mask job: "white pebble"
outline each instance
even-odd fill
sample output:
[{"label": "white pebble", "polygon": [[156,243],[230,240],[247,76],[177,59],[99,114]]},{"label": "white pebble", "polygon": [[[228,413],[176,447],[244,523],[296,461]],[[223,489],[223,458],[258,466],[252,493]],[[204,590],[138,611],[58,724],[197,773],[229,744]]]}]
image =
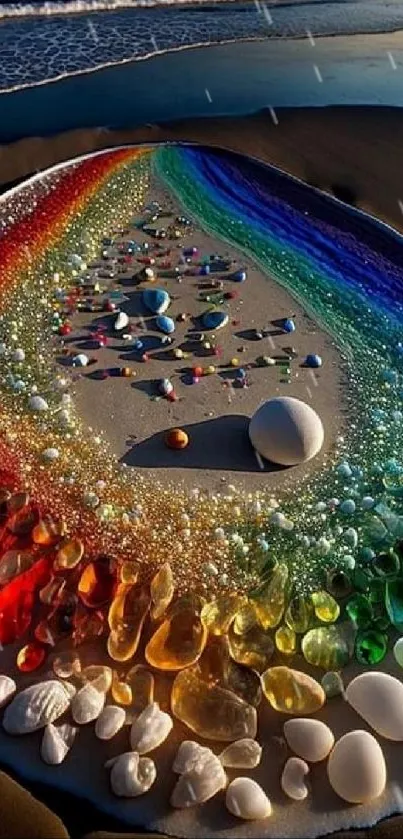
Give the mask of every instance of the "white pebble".
[{"label": "white pebble", "polygon": [[43,412],[48,410],[49,406],[45,399],[37,395],[33,395],[35,396],[31,396],[28,402],[28,406],[31,411],[38,412]]},{"label": "white pebble", "polygon": [[78,724],[83,725],[93,721],[97,719],[104,707],[105,701],[105,695],[88,683],[81,688],[73,698],[71,708],[73,718]]},{"label": "white pebble", "polygon": [[294,800],[302,800],[306,798],[308,794],[308,789],[305,782],[305,777],[309,772],[309,767],[305,761],[297,757],[292,757],[287,760],[281,778],[281,786],[286,795]]},{"label": "white pebble", "polygon": [[96,722],[95,729],[95,733],[98,738],[102,740],[108,740],[113,738],[123,726],[125,723],[126,717],[126,713],[123,708],[113,705],[107,705],[102,711]]},{"label": "white pebble", "polygon": [[221,762],[224,767],[243,769],[252,769],[259,765],[262,753],[262,749],[260,745],[257,741],[250,738],[245,738],[234,742],[227,746],[219,756]]},{"label": "white pebble", "polygon": [[51,723],[45,727],[41,745],[41,756],[43,761],[50,765],[57,765],[61,764],[67,755],[74,741],[77,729],[67,724],[62,726],[57,727]]},{"label": "white pebble", "polygon": [[52,461],[56,460],[59,456],[60,454],[58,449],[56,448],[51,447],[46,449],[42,452],[42,458],[47,461]]},{"label": "white pebble", "polygon": [[16,362],[23,362],[25,359],[25,351],[21,348],[17,348],[12,354],[12,360]]},{"label": "white pebble", "polygon": [[250,778],[246,777],[238,777],[230,783],[226,792],[226,807],[235,817],[247,820],[261,820],[267,818],[271,815],[271,803],[259,784]]},{"label": "white pebble", "polygon": [[6,675],[0,675],[0,708],[7,704],[7,703],[12,697],[16,691],[16,684],[13,679]]}]

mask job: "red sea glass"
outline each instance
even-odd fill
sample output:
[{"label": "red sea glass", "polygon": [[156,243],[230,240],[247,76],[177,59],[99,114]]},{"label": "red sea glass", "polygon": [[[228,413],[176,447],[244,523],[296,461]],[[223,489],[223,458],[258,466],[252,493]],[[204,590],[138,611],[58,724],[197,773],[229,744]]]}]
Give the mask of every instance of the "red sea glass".
[{"label": "red sea glass", "polygon": [[24,633],[30,625],[33,605],[37,591],[44,586],[50,577],[51,565],[48,558],[41,558],[29,569],[4,586],[0,593],[0,642],[5,645],[14,641]]},{"label": "red sea glass", "polygon": [[32,672],[38,669],[44,661],[46,654],[45,648],[40,644],[34,642],[28,644],[22,648],[20,650],[17,656],[17,667],[22,672]]}]

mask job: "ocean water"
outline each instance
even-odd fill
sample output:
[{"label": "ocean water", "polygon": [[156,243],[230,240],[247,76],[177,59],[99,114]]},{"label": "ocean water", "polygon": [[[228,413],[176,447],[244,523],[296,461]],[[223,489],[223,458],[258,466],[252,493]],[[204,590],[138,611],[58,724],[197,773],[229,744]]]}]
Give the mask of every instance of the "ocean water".
[{"label": "ocean water", "polygon": [[[14,17],[5,18],[0,25],[0,90],[4,91],[33,86],[52,80],[134,60],[143,59],[156,54],[203,45],[234,41],[262,39],[266,40],[302,37],[307,40],[307,31],[316,36],[343,34],[390,32],[403,29],[403,3],[399,0],[342,0],[338,2],[298,1],[269,4],[256,0],[245,3],[203,3],[191,8],[183,4],[174,7],[132,8],[121,8],[100,12],[83,12],[79,14],[58,14],[18,16],[26,7],[14,6]],[[80,3],[79,9],[87,7],[87,3]],[[53,3],[46,7],[54,10]]]}]

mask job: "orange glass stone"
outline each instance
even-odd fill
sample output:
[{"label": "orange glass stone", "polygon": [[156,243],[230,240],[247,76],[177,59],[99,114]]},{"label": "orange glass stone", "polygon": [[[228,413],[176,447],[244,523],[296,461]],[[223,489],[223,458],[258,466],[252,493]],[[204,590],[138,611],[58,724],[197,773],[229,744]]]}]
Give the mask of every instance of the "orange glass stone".
[{"label": "orange glass stone", "polygon": [[259,625],[252,626],[249,630],[241,634],[237,634],[235,624],[230,627],[228,636],[230,655],[236,662],[247,666],[260,673],[266,669],[274,651],[274,645],[272,636]]},{"label": "orange glass stone", "polygon": [[172,570],[170,565],[167,561],[159,570],[153,578],[150,585],[150,589],[152,601],[151,617],[156,620],[162,616],[172,600],[174,592],[174,583]]},{"label": "orange glass stone", "polygon": [[112,669],[110,667],[102,665],[90,665],[81,670],[80,677],[84,684],[89,683],[99,691],[106,694],[108,693],[112,685],[113,677]]},{"label": "orange glass stone", "polygon": [[78,584],[78,594],[84,604],[89,608],[96,609],[105,604],[112,598],[115,585],[115,578],[111,572],[110,567],[110,561],[108,557],[100,557],[94,562],[90,562],[83,571]]},{"label": "orange glass stone", "polygon": [[224,636],[212,636],[209,640],[199,662],[201,677],[209,684],[216,684],[231,691],[251,705],[256,707],[261,702],[262,694],[259,675],[248,667],[237,663],[230,658],[228,639]]},{"label": "orange glass stone", "polygon": [[128,706],[132,703],[132,694],[131,687],[125,681],[120,679],[116,671],[113,671],[113,674],[111,691],[114,702],[121,705]]},{"label": "orange glass stone", "polygon": [[201,620],[206,627],[210,634],[219,636],[227,633],[233,620],[237,614],[247,603],[247,598],[234,593],[230,593],[225,595],[221,595],[204,606],[201,613]]},{"label": "orange glass stone", "polygon": [[102,612],[94,609],[90,612],[79,602],[73,617],[73,641],[76,646],[86,641],[93,640],[103,634],[105,623],[105,617]]},{"label": "orange glass stone", "polygon": [[44,661],[46,653],[45,648],[39,644],[32,642],[21,648],[17,656],[17,667],[22,672],[31,672],[37,670]]},{"label": "orange glass stone", "polygon": [[131,561],[124,561],[120,569],[120,579],[122,583],[126,585],[133,584],[137,582],[139,572],[139,568],[138,563]]},{"label": "orange glass stone", "polygon": [[34,543],[43,546],[51,546],[57,543],[66,531],[66,526],[64,522],[56,522],[49,516],[43,517],[45,518],[40,519],[33,529],[32,536]]},{"label": "orange glass stone", "polygon": [[171,614],[156,631],[146,646],[145,657],[149,664],[158,669],[169,671],[181,670],[195,663],[200,657],[205,647],[208,635],[207,630],[201,620],[200,615],[192,606],[190,602],[185,601],[182,608],[179,602]]},{"label": "orange glass stone", "polygon": [[144,587],[139,589],[134,586],[126,586],[122,584],[119,588],[116,596],[111,605],[108,616],[108,622],[111,631],[107,643],[108,654],[116,661],[128,661],[135,653],[138,646],[144,622],[150,608],[151,600],[148,589]]},{"label": "orange glass stone", "polygon": [[147,706],[153,702],[154,698],[154,690],[155,682],[154,677],[150,670],[143,665],[139,664],[131,668],[126,675],[125,681],[130,687],[132,695],[131,706],[131,710],[136,714],[140,714]]},{"label": "orange glass stone", "polygon": [[74,538],[66,541],[61,545],[57,552],[54,566],[55,570],[64,569],[71,569],[76,567],[81,560],[84,554],[84,544],[79,538]]}]

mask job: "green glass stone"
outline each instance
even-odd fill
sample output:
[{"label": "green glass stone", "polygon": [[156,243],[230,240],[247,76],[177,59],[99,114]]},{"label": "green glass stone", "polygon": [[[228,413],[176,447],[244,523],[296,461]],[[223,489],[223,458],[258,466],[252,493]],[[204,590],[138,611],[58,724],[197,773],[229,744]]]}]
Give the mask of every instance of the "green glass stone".
[{"label": "green glass stone", "polygon": [[386,581],[381,578],[375,578],[371,581],[370,588],[368,594],[369,599],[372,604],[380,604],[384,602]]},{"label": "green glass stone", "polygon": [[327,572],[326,579],[326,587],[330,594],[332,594],[336,599],[341,599],[349,595],[352,589],[350,577],[343,571],[339,569],[332,569]]},{"label": "green glass stone", "polygon": [[389,618],[385,615],[380,615],[374,619],[372,624],[372,628],[377,630],[381,632],[386,632],[390,627],[390,622]]},{"label": "green glass stone", "polygon": [[376,630],[370,629],[358,633],[356,638],[355,647],[355,655],[358,662],[367,665],[376,665],[382,661],[385,656],[387,651],[388,639],[386,635]]},{"label": "green glass stone", "polygon": [[353,584],[355,589],[361,592],[368,592],[373,576],[370,570],[357,567],[354,571],[353,580]]},{"label": "green glass stone", "polygon": [[390,579],[394,578],[399,573],[400,567],[400,561],[398,555],[392,550],[378,554],[373,561],[372,566],[374,573],[379,577]]},{"label": "green glass stone", "polygon": [[357,594],[350,599],[346,605],[346,611],[349,617],[354,623],[358,627],[362,629],[367,627],[371,624],[373,617],[373,611],[372,604],[366,596],[362,594]]},{"label": "green glass stone", "polygon": [[289,628],[298,634],[304,634],[309,628],[313,615],[313,605],[310,598],[306,598],[301,595],[297,595],[291,600],[285,614],[285,622]]},{"label": "green glass stone", "polygon": [[344,685],[341,677],[339,673],[334,671],[330,671],[325,673],[321,680],[321,685],[325,693],[327,698],[330,699],[343,694],[344,692]]},{"label": "green glass stone", "polygon": [[341,669],[347,664],[351,657],[351,652],[350,645],[347,638],[340,625],[327,626],[319,627],[309,630],[305,635],[302,641],[302,650],[305,660],[310,664],[322,668],[327,671]]},{"label": "green glass stone", "polygon": [[397,630],[403,634],[403,580],[395,580],[386,582],[385,595],[385,605],[387,613],[391,623]]}]

